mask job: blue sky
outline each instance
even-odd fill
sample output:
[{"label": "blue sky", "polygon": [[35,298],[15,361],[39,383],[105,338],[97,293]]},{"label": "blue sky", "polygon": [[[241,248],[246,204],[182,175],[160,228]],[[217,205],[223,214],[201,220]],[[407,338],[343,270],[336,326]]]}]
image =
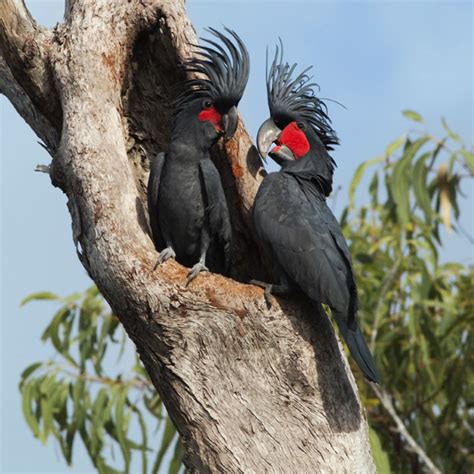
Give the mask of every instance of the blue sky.
[{"label": "blue sky", "polygon": [[[414,126],[400,115],[401,109],[414,109],[425,117],[427,131],[441,135],[440,117],[444,116],[452,128],[468,143],[473,143],[473,6],[470,1],[460,2],[356,2],[278,1],[205,2],[189,0],[188,13],[201,34],[203,27],[226,25],[237,30],[248,46],[251,56],[251,78],[240,107],[247,126],[253,136],[268,113],[264,93],[265,48],[281,37],[285,45],[286,58],[304,66],[313,64],[316,81],[321,85],[321,95],[342,102],[348,109],[329,103],[330,115],[342,142],[334,154],[337,163],[336,184],[342,188],[336,213],[340,212],[347,199],[347,189],[354,171],[361,162],[380,154],[388,143]],[[31,435],[22,418],[17,386],[20,372],[26,365],[51,355],[38,339],[51,315],[52,307],[44,302],[19,308],[18,302],[27,294],[42,290],[65,294],[86,288],[90,283],[75,254],[72,242],[70,220],[63,194],[51,185],[47,176],[33,171],[37,163],[48,163],[49,157],[37,143],[37,139],[5,99],[0,97],[1,207],[1,362],[1,431],[0,472],[92,472],[88,458],[78,450],[74,469],[67,469],[53,443],[45,448]],[[26,0],[33,15],[40,23],[50,26],[62,19],[62,1]],[[462,237],[455,234],[449,236],[442,259],[474,262],[472,246]],[[465,188],[467,198],[462,202],[463,226],[474,236],[473,190]]]}]

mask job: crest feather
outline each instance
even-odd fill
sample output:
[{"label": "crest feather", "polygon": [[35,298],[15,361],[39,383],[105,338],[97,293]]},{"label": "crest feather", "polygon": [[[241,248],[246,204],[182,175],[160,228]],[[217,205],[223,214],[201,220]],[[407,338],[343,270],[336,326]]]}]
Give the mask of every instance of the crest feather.
[{"label": "crest feather", "polygon": [[[176,101],[177,110],[181,109],[190,101],[200,97],[208,97],[214,101],[224,103],[230,106],[237,105],[241,99],[249,77],[250,61],[248,52],[243,42],[236,32],[225,27],[227,36],[213,28],[209,28],[205,30],[215,36],[222,44],[215,40],[203,38],[201,39],[207,45],[193,45],[196,49],[196,56],[190,59],[184,63],[185,72],[194,76],[183,83],[185,90]],[[196,72],[199,77],[194,77]]]},{"label": "crest feather", "polygon": [[291,65],[283,60],[283,45],[280,38],[280,46],[276,45],[275,55],[269,70],[268,65],[268,50],[267,57],[266,80],[268,103],[271,116],[285,116],[306,121],[315,131],[327,150],[331,150],[333,145],[340,143],[336,134],[332,127],[326,104],[314,94],[315,88],[320,89],[316,83],[311,82],[312,78],[308,73],[312,66],[308,67],[299,73],[295,74],[297,63]]}]

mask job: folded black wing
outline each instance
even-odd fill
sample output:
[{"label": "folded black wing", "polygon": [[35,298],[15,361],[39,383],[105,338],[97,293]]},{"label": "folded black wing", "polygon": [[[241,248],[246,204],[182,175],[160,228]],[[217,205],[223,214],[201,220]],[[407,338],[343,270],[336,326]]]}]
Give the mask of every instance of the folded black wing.
[{"label": "folded black wing", "polygon": [[162,170],[165,160],[165,154],[162,152],[156,155],[152,160],[150,169],[150,173],[148,183],[148,210],[151,230],[154,243],[157,250],[161,251],[165,246],[164,240],[159,226],[157,209],[159,188]]},{"label": "folded black wing", "polygon": [[323,198],[313,194],[305,193],[301,184],[292,176],[280,172],[268,175],[261,186],[257,195],[254,208],[254,223],[258,237],[269,246],[278,262],[291,279],[312,299],[328,305],[339,312],[345,312],[352,319],[353,311],[349,311],[350,305],[355,303],[355,288],[351,265],[349,250],[340,230],[339,225]]},{"label": "folded black wing", "polygon": [[224,253],[224,258],[225,274],[229,274],[231,258],[231,226],[228,208],[219,173],[213,163],[209,160],[204,160],[200,162],[200,169],[201,177],[204,187],[206,198],[206,209],[209,221],[209,226],[211,235],[219,240],[222,245]]}]

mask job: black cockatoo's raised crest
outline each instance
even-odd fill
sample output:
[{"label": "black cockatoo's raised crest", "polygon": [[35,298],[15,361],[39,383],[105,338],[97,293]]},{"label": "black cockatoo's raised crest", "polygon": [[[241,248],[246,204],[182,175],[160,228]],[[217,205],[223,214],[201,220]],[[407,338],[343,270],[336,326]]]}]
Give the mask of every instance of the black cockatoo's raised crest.
[{"label": "black cockatoo's raised crest", "polygon": [[336,219],[327,205],[326,200],[332,189],[332,180],[335,164],[328,152],[338,141],[328,116],[326,106],[314,93],[314,85],[307,74],[308,68],[296,76],[296,66],[283,62],[282,47],[278,48],[267,76],[267,92],[271,117],[260,127],[257,140],[262,157],[268,155],[281,165],[281,171],[267,175],[259,189],[254,203],[253,216],[256,233],[264,248],[270,255],[277,269],[278,281],[274,284],[253,282],[265,288],[265,296],[269,299],[269,293],[282,294],[288,293],[299,287],[310,299],[329,306],[352,355],[366,377],[371,381],[380,382],[376,367],[357,322],[358,299],[350,252]]},{"label": "black cockatoo's raised crest", "polygon": [[225,29],[237,43],[237,47],[223,34],[212,28],[205,30],[210,32],[226,46],[228,52],[219,44],[212,40],[204,38],[201,40],[211,46],[195,45],[197,55],[183,64],[188,73],[199,73],[202,77],[187,79],[184,84],[185,90],[178,99],[177,104],[182,106],[186,101],[199,97],[209,97],[217,101],[224,101],[236,106],[243,95],[249,76],[250,64],[248,51],[239,36],[233,31],[225,27]]},{"label": "black cockatoo's raised crest", "polygon": [[266,80],[268,104],[271,116],[275,121],[304,120],[314,129],[321,141],[329,151],[332,146],[339,143],[337,136],[331,125],[331,121],[327,114],[327,108],[325,103],[315,95],[314,88],[320,88],[317,84],[311,81],[312,77],[307,74],[312,68],[312,66],[305,69],[294,77],[294,73],[297,67],[296,63],[292,65],[283,61],[283,46],[280,39],[280,47],[276,46],[275,55],[269,70],[268,67],[268,51],[267,58]]},{"label": "black cockatoo's raised crest", "polygon": [[[283,60],[283,46],[280,39],[280,46],[276,46],[275,55],[269,68],[268,53],[267,54],[266,86],[270,118],[263,123],[259,129],[257,141],[259,150],[264,160],[270,150],[270,156],[281,165],[305,157],[309,154],[317,154],[321,159],[307,161],[307,173],[311,174],[321,191],[327,196],[332,190],[332,177],[336,164],[328,153],[339,141],[331,123],[324,101],[316,96],[315,89],[319,87],[308,74],[310,67],[296,73],[297,63],[291,65]],[[272,144],[277,146],[271,150]]]},{"label": "black cockatoo's raised crest", "polygon": [[[203,38],[201,40],[210,46],[195,45],[197,55],[183,64],[185,71],[191,77],[183,83],[184,91],[176,100],[175,109],[177,114],[191,102],[199,98],[208,99],[212,104],[209,108],[207,115],[212,117],[212,114],[221,114],[238,105],[246,86],[249,77],[250,63],[248,51],[239,36],[233,31],[227,28],[225,30],[235,42],[235,45],[230,39],[220,32],[212,28],[206,29],[225,45],[226,49],[214,40]],[[232,128],[225,133],[227,137],[232,137],[236,130]],[[233,121],[237,125],[236,116]]]},{"label": "black cockatoo's raised crest", "polygon": [[226,28],[227,36],[213,29],[208,29],[224,46],[213,40],[204,40],[208,46],[198,46],[197,56],[184,64],[185,71],[191,77],[182,84],[184,90],[175,102],[175,114],[170,144],[167,153],[159,153],[152,162],[148,187],[148,205],[153,238],[156,247],[160,254],[157,265],[173,257],[183,265],[190,266],[195,263],[188,277],[188,283],[201,271],[207,270],[206,264],[211,271],[228,274],[230,262],[231,228],[227,204],[219,174],[210,157],[210,149],[222,135],[229,140],[235,133],[238,123],[237,105],[243,94],[249,76],[249,56],[244,44],[235,32]]}]

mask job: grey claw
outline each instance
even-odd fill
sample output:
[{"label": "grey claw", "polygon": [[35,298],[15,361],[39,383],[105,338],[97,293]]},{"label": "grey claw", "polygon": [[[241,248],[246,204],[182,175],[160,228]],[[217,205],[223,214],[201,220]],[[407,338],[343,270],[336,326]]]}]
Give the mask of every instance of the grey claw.
[{"label": "grey claw", "polygon": [[188,274],[187,279],[186,286],[188,286],[193,279],[201,272],[209,272],[209,270],[204,263],[200,261],[192,267],[192,268]]},{"label": "grey claw", "polygon": [[267,307],[269,309],[271,308],[273,303],[272,288],[272,284],[267,283],[257,280],[252,280],[251,279],[250,284],[257,286],[263,289],[264,289],[264,296]]},{"label": "grey claw", "polygon": [[157,267],[166,261],[171,258],[173,259],[177,256],[176,255],[172,247],[167,247],[161,251],[156,263],[153,269],[153,271],[155,271]]},{"label": "grey claw", "polygon": [[268,285],[265,289],[264,292],[264,296],[267,306],[268,310],[269,309],[271,308],[273,304],[272,285]]}]

